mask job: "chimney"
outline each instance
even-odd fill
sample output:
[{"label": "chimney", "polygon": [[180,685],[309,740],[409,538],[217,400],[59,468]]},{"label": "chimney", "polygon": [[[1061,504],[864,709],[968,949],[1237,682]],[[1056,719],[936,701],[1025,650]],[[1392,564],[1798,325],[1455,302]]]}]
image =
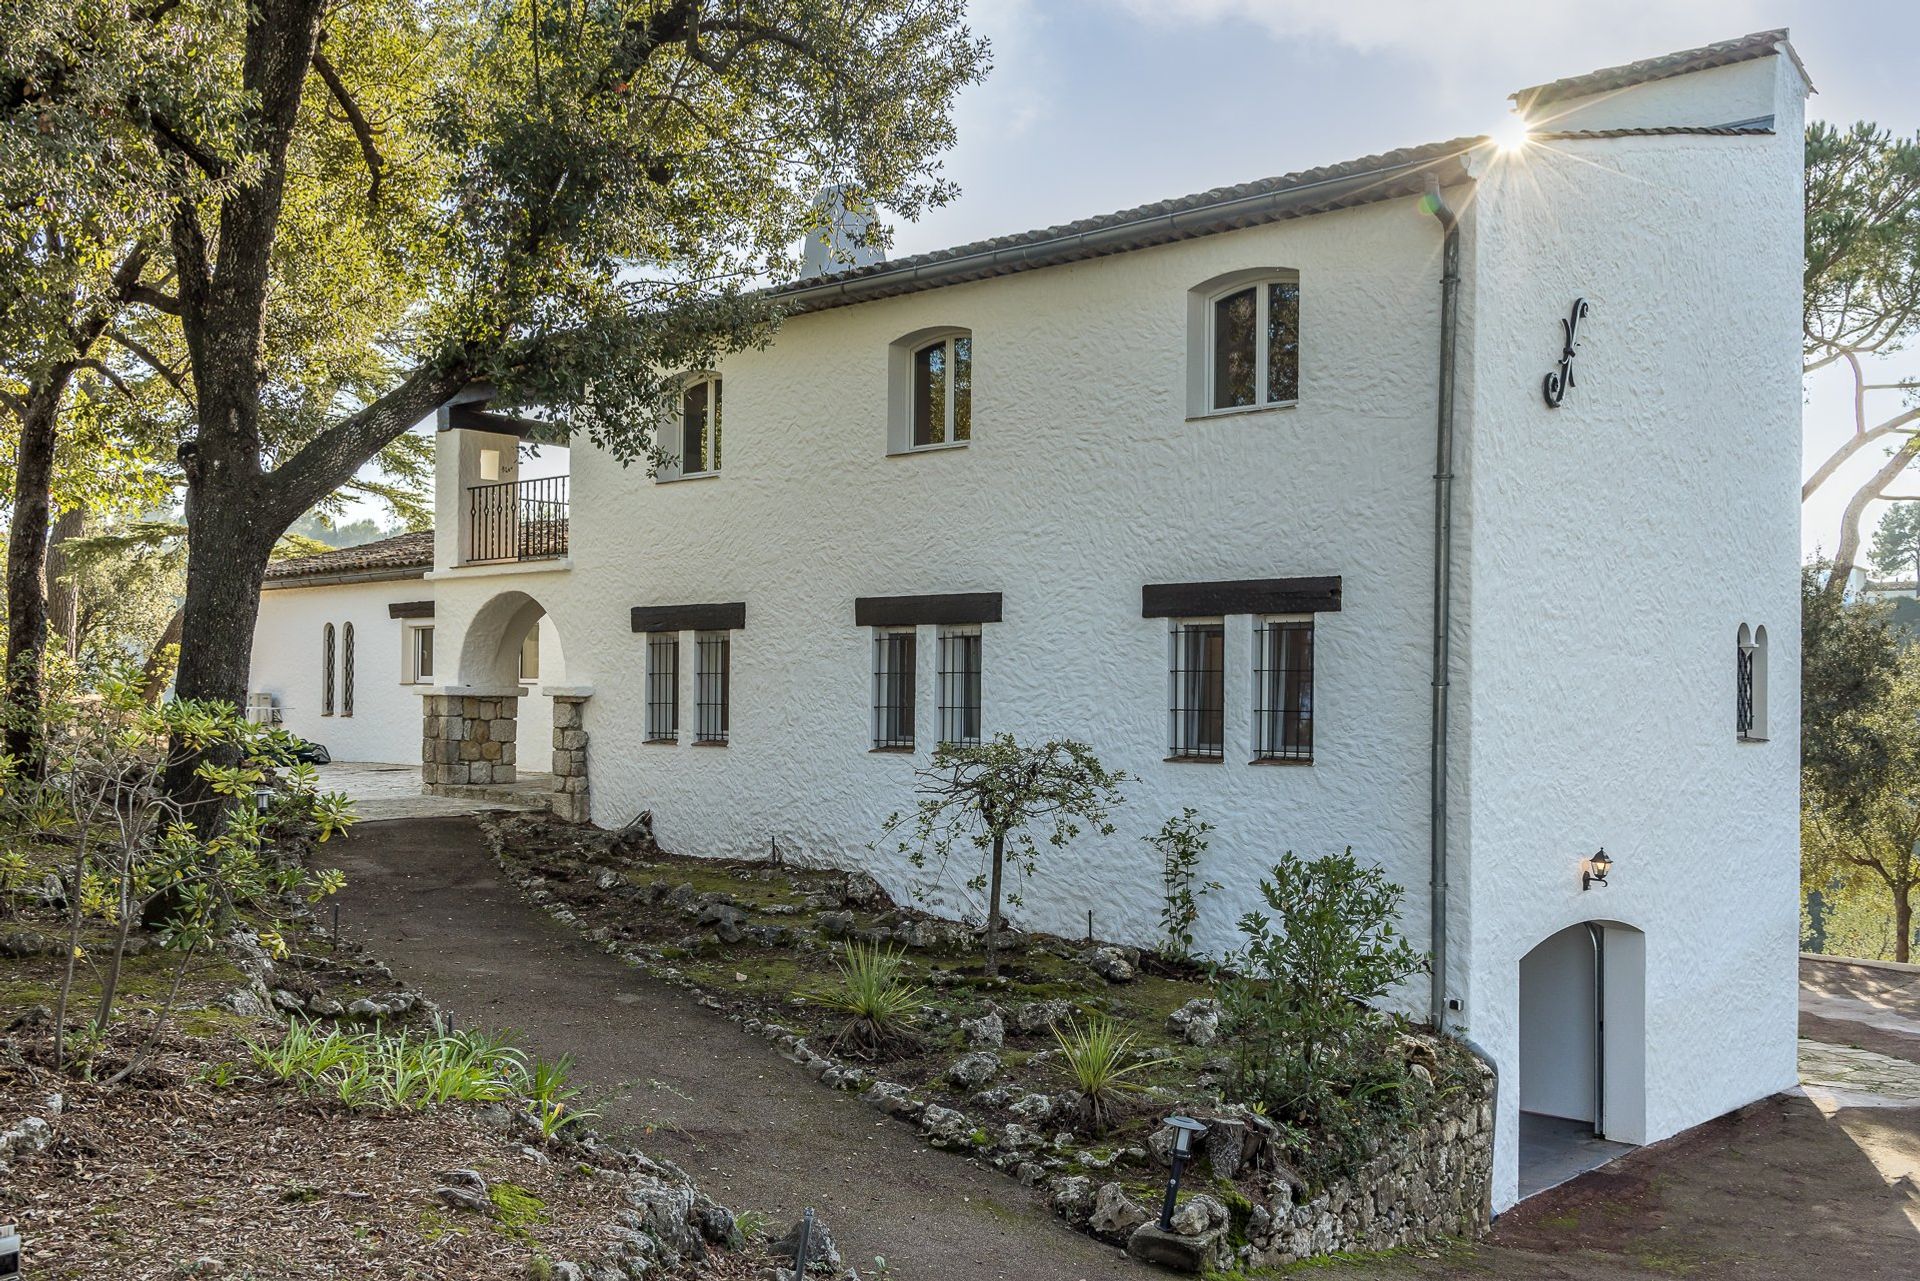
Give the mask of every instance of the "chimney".
[{"label": "chimney", "polygon": [[845,185],[832,185],[822,189],[813,204],[819,222],[806,233],[800,279],[817,279],[884,262],[886,257],[880,247],[866,243],[866,238],[875,221],[871,206],[860,207],[862,202],[855,198],[851,210],[848,201],[853,189]]}]

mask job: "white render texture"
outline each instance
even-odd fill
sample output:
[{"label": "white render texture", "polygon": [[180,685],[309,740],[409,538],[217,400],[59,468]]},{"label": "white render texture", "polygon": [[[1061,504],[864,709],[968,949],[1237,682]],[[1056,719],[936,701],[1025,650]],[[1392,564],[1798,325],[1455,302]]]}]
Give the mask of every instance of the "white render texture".
[{"label": "white render texture", "polygon": [[[496,689],[528,620],[544,612],[593,749],[580,804],[604,827],[649,811],[667,849],[710,856],[790,855],[869,869],[897,894],[925,890],[938,910],[979,917],[960,866],[935,885],[881,836],[888,815],[908,809],[936,730],[935,628],[920,629],[917,750],[871,753],[872,635],[853,619],[856,596],[999,591],[1005,620],[983,626],[985,728],[1029,738],[1071,735],[1132,776],[1114,834],[1048,852],[1012,918],[1035,928],[1151,941],[1161,901],[1158,858],[1142,839],[1187,805],[1215,824],[1199,942],[1224,949],[1276,855],[1353,849],[1407,888],[1405,932],[1427,948],[1429,676],[1440,229],[1408,198],[790,318],[771,347],[725,360],[725,472],[667,485],[588,446],[573,449],[569,559],[462,568],[460,516],[479,453],[512,439],[456,430],[440,434],[436,600],[441,684],[455,692]],[[1601,923],[1608,961],[1605,1129],[1613,1139],[1650,1142],[1793,1083],[1797,848],[1798,299],[1803,78],[1789,57],[1770,56],[1564,104],[1541,127],[1714,126],[1772,116],[1772,134],[1557,138],[1476,160],[1476,182],[1447,191],[1463,232],[1455,573],[1448,991],[1456,1025],[1500,1072],[1493,1207],[1515,1201],[1519,1102],[1587,1087],[1522,1079],[1567,1064],[1567,1050],[1522,1061],[1520,963],[1541,941],[1588,921]],[[1316,615],[1314,764],[1251,766],[1252,618],[1227,618],[1227,750],[1220,764],[1168,762],[1168,622],[1140,616],[1143,584],[1328,574],[1343,578],[1342,609]],[[1189,291],[1254,268],[1299,273],[1303,338],[1298,406],[1189,418]],[[679,744],[645,744],[645,639],[628,628],[629,607],[746,601],[746,626],[732,635],[731,745],[695,747],[693,635],[682,635]],[[888,453],[888,356],[897,339],[940,327],[972,332],[974,441],[962,449]],[[1741,625],[1768,629],[1770,743],[1734,741],[1734,649]],[[1539,390],[1560,351],[1560,323],[1577,297],[1590,303],[1572,390],[1551,410]],[[1603,845],[1616,861],[1610,885],[1582,892],[1579,861]],[[1399,998],[1424,1013],[1424,982]]]}]

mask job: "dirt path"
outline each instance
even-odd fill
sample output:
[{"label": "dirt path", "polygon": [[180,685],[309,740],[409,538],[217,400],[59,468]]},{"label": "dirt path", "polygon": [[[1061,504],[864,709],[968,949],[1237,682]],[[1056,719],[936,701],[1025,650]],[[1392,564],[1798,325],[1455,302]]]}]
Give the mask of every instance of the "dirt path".
[{"label": "dirt path", "polygon": [[524,903],[485,855],[477,825],[469,818],[430,817],[359,825],[336,855],[347,876],[341,926],[389,961],[397,975],[452,1010],[459,1022],[517,1029],[529,1047],[549,1055],[573,1053],[582,1081],[614,1092],[599,1124],[686,1168],[712,1196],[735,1209],[761,1209],[783,1226],[810,1204],[827,1220],[848,1262],[863,1268],[880,1253],[903,1281],[1136,1281],[1154,1274],[1057,1222],[1031,1194],[1006,1177],[920,1144],[910,1129],[818,1084],[727,1020],[592,947]]}]

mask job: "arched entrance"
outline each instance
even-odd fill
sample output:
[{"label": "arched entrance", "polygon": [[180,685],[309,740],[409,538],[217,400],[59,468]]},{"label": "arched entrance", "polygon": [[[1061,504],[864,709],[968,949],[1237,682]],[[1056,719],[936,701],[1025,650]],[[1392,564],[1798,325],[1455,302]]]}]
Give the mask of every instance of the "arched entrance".
[{"label": "arched entrance", "polygon": [[[557,631],[542,604],[522,591],[507,591],[492,598],[476,612],[460,643],[456,684],[441,687],[425,698],[423,733],[423,779],[429,791],[513,787],[517,793],[552,793],[546,800],[556,814],[572,822],[589,818],[584,704],[591,692],[566,684],[565,660]],[[551,725],[551,775],[539,771],[548,762],[538,735]]]},{"label": "arched entrance", "polygon": [[1520,961],[1518,1099],[1520,1111],[1520,1196],[1527,1197],[1614,1159],[1643,1139],[1645,1118],[1644,936],[1633,927],[1595,920],[1571,926],[1543,940]]}]

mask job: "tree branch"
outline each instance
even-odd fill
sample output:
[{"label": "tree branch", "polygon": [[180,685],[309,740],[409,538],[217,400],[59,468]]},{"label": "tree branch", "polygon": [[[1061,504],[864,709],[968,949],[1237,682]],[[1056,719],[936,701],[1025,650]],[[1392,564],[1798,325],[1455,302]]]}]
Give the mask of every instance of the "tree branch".
[{"label": "tree branch", "polygon": [[182,314],[181,302],[178,298],[147,285],[135,282],[127,291],[127,301],[139,303],[168,315],[178,316]]},{"label": "tree branch", "polygon": [[109,339],[139,359],[167,382],[180,396],[183,400],[191,404],[192,400],[180,375],[143,344],[117,330],[113,330],[106,335]]},{"label": "tree branch", "polygon": [[385,164],[377,146],[371,126],[335,69],[323,53],[316,47],[312,60],[313,69],[320,77],[341,109],[357,139],[370,177],[368,196],[369,209],[377,212]]}]

